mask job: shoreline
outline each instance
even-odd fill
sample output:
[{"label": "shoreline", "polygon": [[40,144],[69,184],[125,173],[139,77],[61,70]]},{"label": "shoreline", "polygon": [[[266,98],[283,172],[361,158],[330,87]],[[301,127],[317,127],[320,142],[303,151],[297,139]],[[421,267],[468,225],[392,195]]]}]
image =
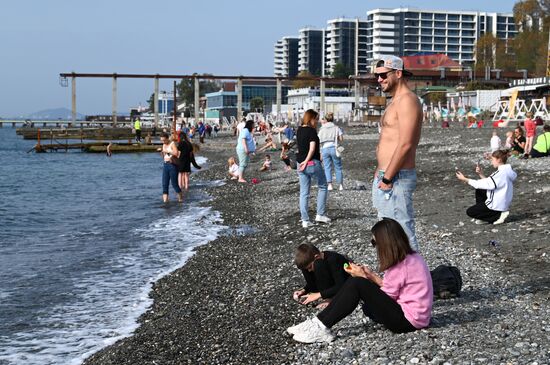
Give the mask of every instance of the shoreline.
[{"label": "shoreline", "polygon": [[[414,199],[420,249],[430,268],[448,262],[461,268],[464,284],[461,298],[434,301],[433,319],[430,328],[409,334],[395,335],[377,325],[372,324],[357,311],[333,328],[338,337],[332,344],[301,345],[285,335],[286,328],[316,313],[313,308],[300,306],[291,300],[292,290],[302,285],[301,273],[292,265],[294,248],[302,242],[311,242],[323,249],[334,249],[366,264],[374,265],[374,253],[366,243],[377,217],[370,203],[370,177],[375,166],[374,154],[377,138],[374,128],[346,128],[344,167],[346,191],[329,193],[328,214],[334,221],[328,225],[319,225],[304,230],[299,223],[297,175],[285,172],[276,152],[271,154],[276,170],[265,173],[258,172],[263,154],[256,156],[247,172],[248,178],[258,177],[260,184],[242,186],[233,181],[211,189],[212,200],[208,204],[222,215],[223,225],[231,227],[227,234],[195,249],[195,254],[180,268],[156,282],[151,291],[153,306],[138,319],[139,327],[133,335],[101,350],[86,360],[83,364],[151,364],[212,363],[216,364],[405,363],[411,360],[421,363],[487,362],[549,363],[550,326],[548,298],[550,294],[548,238],[548,211],[543,202],[550,198],[550,191],[535,192],[550,184],[548,159],[511,161],[518,174],[509,222],[499,226],[478,226],[471,224],[464,209],[473,203],[473,190],[459,183],[453,175],[454,166],[472,166],[488,146],[490,129],[473,130],[424,128],[417,156],[418,186]],[[217,180],[225,178],[227,157],[234,154],[232,136],[208,140],[201,153],[209,158],[211,168],[198,174],[200,179]],[[491,239],[499,241],[499,248],[486,244]],[[238,228],[248,232],[239,235]]]}]

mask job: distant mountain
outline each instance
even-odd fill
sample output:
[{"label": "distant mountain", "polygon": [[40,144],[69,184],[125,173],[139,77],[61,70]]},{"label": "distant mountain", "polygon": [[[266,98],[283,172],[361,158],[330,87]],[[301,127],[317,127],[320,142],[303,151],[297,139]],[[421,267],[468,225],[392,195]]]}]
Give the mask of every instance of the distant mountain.
[{"label": "distant mountain", "polygon": [[[64,108],[57,108],[55,109],[48,109],[35,112],[26,116],[25,115],[25,119],[38,120],[59,120],[57,119],[66,120],[72,120],[72,113],[70,109]],[[82,120],[85,116],[81,114],[77,113],[75,118],[78,120]]]}]

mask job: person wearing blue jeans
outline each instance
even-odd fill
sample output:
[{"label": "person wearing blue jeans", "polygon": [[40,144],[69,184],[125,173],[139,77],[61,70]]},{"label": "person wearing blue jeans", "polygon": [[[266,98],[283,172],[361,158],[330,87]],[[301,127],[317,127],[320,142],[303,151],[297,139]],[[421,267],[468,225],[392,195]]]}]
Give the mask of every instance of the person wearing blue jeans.
[{"label": "person wearing blue jeans", "polygon": [[178,167],[173,163],[178,159],[179,152],[175,144],[167,133],[162,133],[160,139],[163,144],[159,151],[164,160],[162,178],[163,202],[167,203],[169,199],[169,185],[171,180],[173,188],[178,195],[178,201],[182,202],[183,198],[181,189],[178,183]]},{"label": "person wearing blue jeans", "polygon": [[318,187],[317,206],[317,213],[315,221],[326,223],[331,221],[326,215],[327,185],[325,175],[320,161],[319,142],[316,129],[319,115],[316,111],[309,109],[304,114],[302,124],[297,131],[297,143],[298,151],[296,155],[296,159],[298,164],[297,168],[299,177],[300,187],[300,195],[299,202],[302,224],[305,229],[311,225],[308,213],[308,207],[310,192],[311,180],[314,176],[317,180]]},{"label": "person wearing blue jeans", "polygon": [[343,183],[342,162],[341,157],[337,156],[336,152],[337,144],[338,142],[342,141],[342,133],[339,127],[333,124],[333,114],[329,112],[322,121],[322,125],[318,134],[321,146],[321,154],[326,178],[328,186],[328,190],[333,190],[332,181],[332,168],[333,166],[336,178],[336,182],[339,186],[339,190],[343,190]]},{"label": "person wearing blue jeans", "polygon": [[395,175],[391,189],[387,190],[380,189],[379,185],[384,176],[384,171],[379,171],[374,179],[372,189],[372,196],[373,206],[378,210],[378,219],[387,218],[393,218],[401,224],[409,239],[411,247],[414,251],[418,251],[418,245],[415,232],[415,227],[413,203],[413,194],[416,188],[417,180],[416,169],[402,169]]},{"label": "person wearing blue jeans", "polygon": [[417,181],[415,166],[416,153],[421,134],[421,126],[423,115],[422,108],[417,95],[408,87],[407,79],[413,74],[404,68],[403,60],[397,56],[383,55],[375,64],[374,74],[382,91],[391,96],[391,101],[386,107],[380,121],[380,135],[376,153],[377,165],[374,175],[372,190],[372,198],[374,207],[378,210],[378,218],[392,218],[401,224],[409,239],[411,246],[415,252],[419,250],[415,229],[413,203],[413,193],[416,187]]}]

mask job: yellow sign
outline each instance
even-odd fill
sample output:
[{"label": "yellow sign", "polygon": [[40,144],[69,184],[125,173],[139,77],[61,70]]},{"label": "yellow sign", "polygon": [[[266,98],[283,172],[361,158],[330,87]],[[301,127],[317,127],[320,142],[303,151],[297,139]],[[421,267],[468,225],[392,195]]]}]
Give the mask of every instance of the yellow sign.
[{"label": "yellow sign", "polygon": [[517,89],[513,91],[511,96],[509,100],[509,108],[508,119],[510,119],[514,118],[515,112],[515,106],[517,98],[519,92]]}]

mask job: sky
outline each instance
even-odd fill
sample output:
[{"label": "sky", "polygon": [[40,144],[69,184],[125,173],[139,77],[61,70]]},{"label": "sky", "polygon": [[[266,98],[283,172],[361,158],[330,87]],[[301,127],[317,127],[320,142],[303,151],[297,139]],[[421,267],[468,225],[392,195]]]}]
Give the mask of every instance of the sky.
[{"label": "sky", "polygon": [[[326,0],[165,0],[161,1],[127,0],[23,0],[13,1],[3,0],[0,10],[0,118],[23,116],[43,109],[62,108],[71,109],[71,88],[60,87],[59,74],[65,72],[94,73],[115,73],[180,74],[207,73],[219,75],[273,76],[273,48],[276,41],[284,36],[298,36],[298,30],[306,26],[320,28],[326,26],[327,20],[340,17],[365,18],[368,10],[383,7],[374,2],[355,0],[330,1]],[[409,7],[418,9],[501,12],[511,12],[516,0],[467,0],[448,2],[436,1],[384,0],[384,8]],[[77,79],[77,111],[82,114],[111,114],[112,79]],[[131,106],[144,105],[153,91],[153,80],[118,79],[118,111],[126,114]],[[173,83],[171,79],[160,82],[160,90],[171,90]]]}]

